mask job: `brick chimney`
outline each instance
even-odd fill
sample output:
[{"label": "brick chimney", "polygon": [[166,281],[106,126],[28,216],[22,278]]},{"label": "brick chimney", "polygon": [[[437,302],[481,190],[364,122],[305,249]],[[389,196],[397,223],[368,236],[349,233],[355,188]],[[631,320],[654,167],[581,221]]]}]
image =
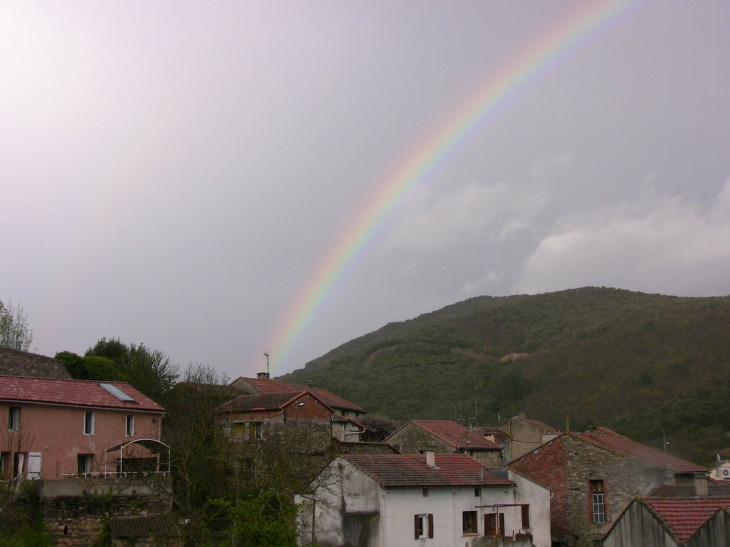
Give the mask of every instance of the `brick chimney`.
[{"label": "brick chimney", "polygon": [[257,374],[257,379],[264,379],[268,380],[270,376],[268,372],[260,372],[258,373]]},{"label": "brick chimney", "polygon": [[435,452],[432,450],[427,450],[426,453],[426,463],[429,467],[434,468],[436,467],[435,458]]}]

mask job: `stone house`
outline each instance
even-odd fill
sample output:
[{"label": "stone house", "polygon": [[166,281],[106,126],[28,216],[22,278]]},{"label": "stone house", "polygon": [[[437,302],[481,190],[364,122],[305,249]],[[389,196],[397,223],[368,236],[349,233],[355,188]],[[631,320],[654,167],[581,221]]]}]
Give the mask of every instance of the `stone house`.
[{"label": "stone house", "polygon": [[493,441],[487,439],[481,432],[475,431],[449,420],[410,420],[383,441],[393,446],[402,454],[422,454],[430,450],[440,454],[455,454],[460,453],[467,454],[488,467],[498,467],[502,465],[502,448]]},{"label": "stone house", "polygon": [[638,443],[600,426],[585,433],[566,432],[509,463],[510,468],[549,488],[553,496],[551,503],[551,527],[554,546],[585,547],[599,545],[606,533],[636,496],[645,496],[661,484],[693,485],[696,478],[706,477],[707,469]]},{"label": "stone house", "polygon": [[[231,413],[233,408],[247,408],[245,415],[234,419],[242,423],[254,423],[253,427],[261,427],[256,424],[269,420],[285,420],[287,416],[293,417],[296,413],[298,418],[320,423],[331,429],[332,437],[344,442],[358,442],[365,429],[363,425],[357,422],[357,418],[366,413],[363,408],[322,388],[289,383],[270,379],[268,373],[259,373],[256,378],[239,377],[229,385],[243,395],[221,407],[219,414],[229,413],[228,419],[234,418]],[[267,408],[262,407],[258,415],[253,400],[247,401],[246,397],[259,397],[259,401],[266,402]],[[307,408],[283,410],[288,407],[295,397],[297,401],[297,407],[307,406]],[[302,394],[307,394],[307,399],[302,399]],[[306,400],[310,400],[310,405],[306,406]],[[275,396],[267,400],[266,396]]]},{"label": "stone house", "polygon": [[516,475],[525,487],[515,480],[497,475],[469,456],[435,454],[430,451],[423,455],[400,454],[386,455],[343,455],[335,459],[313,484],[313,495],[298,496],[296,500],[302,507],[298,517],[302,543],[343,547],[475,546],[492,537],[496,541],[509,540],[514,547],[531,545],[530,537],[537,547],[550,547],[549,512],[534,511],[536,507],[550,507],[550,494],[547,489]]},{"label": "stone house", "polygon": [[218,408],[216,412],[218,422],[224,423],[233,441],[260,440],[264,438],[265,425],[284,424],[293,421],[310,424],[319,427],[333,438],[345,442],[357,442],[365,428],[353,419],[340,414],[326,403],[314,392],[304,390],[297,392],[289,392],[254,395],[242,395]]},{"label": "stone house", "polygon": [[153,472],[159,465],[160,429],[164,408],[124,382],[105,382],[9,376],[0,376],[0,415],[4,421],[0,429],[0,476],[4,481],[27,479],[56,480],[79,475],[107,475],[122,471],[131,471],[142,466]]},{"label": "stone house", "polygon": [[730,514],[727,509],[730,505],[730,498],[714,497],[692,497],[690,498],[636,498],[622,513],[607,534],[603,543],[603,547],[727,547],[730,543]]},{"label": "stone house", "polygon": [[533,449],[557,437],[560,433],[560,431],[540,421],[529,418],[523,413],[519,413],[518,415],[503,421],[498,424],[496,428],[506,434],[509,438],[502,441],[504,448],[505,456],[504,454],[505,461],[509,461],[518,458]]}]

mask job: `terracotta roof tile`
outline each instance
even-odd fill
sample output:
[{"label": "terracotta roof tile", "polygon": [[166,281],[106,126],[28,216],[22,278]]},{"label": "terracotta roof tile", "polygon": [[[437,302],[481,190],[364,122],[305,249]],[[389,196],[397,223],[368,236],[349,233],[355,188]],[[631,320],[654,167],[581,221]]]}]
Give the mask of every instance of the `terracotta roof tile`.
[{"label": "terracotta roof tile", "polygon": [[707,472],[706,468],[700,466],[647,446],[627,438],[604,427],[598,427],[592,431],[584,433],[572,432],[568,434],[616,452],[630,455],[653,467],[666,467],[678,473],[690,473]]},{"label": "terracotta roof tile", "polygon": [[240,378],[253,386],[262,394],[272,394],[307,391],[312,393],[330,407],[335,408],[354,411],[360,413],[366,412],[363,408],[350,402],[343,398],[333,394],[325,389],[289,383],[271,379],[245,378]]},{"label": "terracotta roof tile", "polygon": [[[650,492],[649,496],[653,498],[691,498],[695,496],[695,489],[693,485],[661,485],[656,487]],[[730,484],[724,484],[713,481],[708,481],[708,495],[715,497],[726,497],[730,498]]]},{"label": "terracotta roof tile", "polygon": [[[12,376],[0,376],[0,400],[37,403],[44,403],[76,406],[124,409],[145,411],[164,412],[164,408],[125,382],[102,382],[87,380],[74,380],[43,378],[35,378]],[[135,402],[126,402],[122,401],[100,386],[101,383],[111,384],[133,398]]]},{"label": "terracotta roof tile", "polygon": [[730,507],[730,497],[726,498],[704,498],[666,499],[646,498],[642,501],[649,505],[660,518],[673,530],[680,541],[684,542],[691,538],[700,527],[720,509]]},{"label": "terracotta roof tile", "polygon": [[488,451],[492,450],[497,451],[501,450],[500,446],[494,442],[488,440],[479,432],[472,431],[465,427],[452,421],[446,420],[412,420],[411,422],[421,428],[446,442],[457,449],[464,449],[467,445],[467,440],[469,449],[473,450]]},{"label": "terracotta roof tile", "polygon": [[172,514],[167,513],[136,516],[132,516],[114,517],[110,519],[110,526],[113,537],[118,538],[144,538],[152,536],[161,537],[177,536],[179,532],[176,520]]},{"label": "terracotta roof tile", "polygon": [[472,487],[510,487],[516,484],[512,481],[500,478],[474,459],[465,455],[435,455],[436,469],[426,465],[426,455],[394,454],[355,454],[340,456],[354,465],[385,488],[424,487],[451,487],[455,486]]},{"label": "terracotta roof tile", "polygon": [[218,408],[218,412],[242,412],[258,410],[279,410],[289,402],[304,394],[306,392],[285,392],[281,393],[256,395],[242,395]]}]

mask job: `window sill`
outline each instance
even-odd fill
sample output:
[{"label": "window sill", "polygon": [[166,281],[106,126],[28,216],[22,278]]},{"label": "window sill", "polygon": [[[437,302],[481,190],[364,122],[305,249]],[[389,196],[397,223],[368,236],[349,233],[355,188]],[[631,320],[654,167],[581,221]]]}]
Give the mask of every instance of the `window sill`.
[{"label": "window sill", "polygon": [[462,535],[462,537],[468,537],[466,536],[472,537],[480,535],[477,533],[479,532],[464,532]]}]

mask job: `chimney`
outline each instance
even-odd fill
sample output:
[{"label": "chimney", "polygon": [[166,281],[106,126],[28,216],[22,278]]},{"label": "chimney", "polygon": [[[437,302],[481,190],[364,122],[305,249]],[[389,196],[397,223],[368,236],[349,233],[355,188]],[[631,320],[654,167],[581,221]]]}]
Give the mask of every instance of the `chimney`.
[{"label": "chimney", "polygon": [[434,468],[436,467],[435,458],[435,452],[432,450],[427,450],[426,453],[426,463],[429,467]]},{"label": "chimney", "polygon": [[695,475],[694,480],[695,496],[700,497],[705,497],[709,495],[708,486],[708,479],[706,475]]},{"label": "chimney", "polygon": [[491,442],[495,442],[495,435],[492,433],[485,435],[485,439],[491,441]]},{"label": "chimney", "polygon": [[269,379],[269,373],[267,372],[261,372],[257,373],[257,379]]}]

